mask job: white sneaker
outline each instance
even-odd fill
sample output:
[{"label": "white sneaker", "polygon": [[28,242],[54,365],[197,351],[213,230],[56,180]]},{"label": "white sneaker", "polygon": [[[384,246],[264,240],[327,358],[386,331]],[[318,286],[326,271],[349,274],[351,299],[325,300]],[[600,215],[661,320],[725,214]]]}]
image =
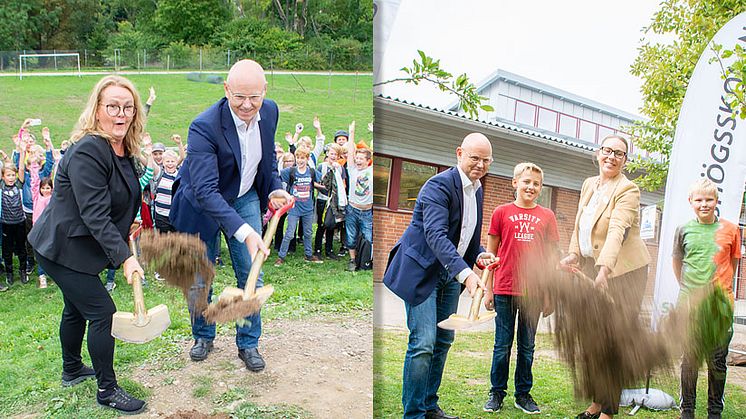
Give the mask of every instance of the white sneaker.
[{"label": "white sneaker", "polygon": [[47,280],[46,275],[42,274],[41,276],[40,274],[38,278],[39,282],[39,288],[43,289],[46,288],[47,288]]},{"label": "white sneaker", "polygon": [[165,278],[161,277],[158,272],[155,272],[154,276],[157,281],[165,281]]},{"label": "white sneaker", "polygon": [[108,282],[105,284],[105,288],[110,294],[116,287],[116,283],[114,282]]}]

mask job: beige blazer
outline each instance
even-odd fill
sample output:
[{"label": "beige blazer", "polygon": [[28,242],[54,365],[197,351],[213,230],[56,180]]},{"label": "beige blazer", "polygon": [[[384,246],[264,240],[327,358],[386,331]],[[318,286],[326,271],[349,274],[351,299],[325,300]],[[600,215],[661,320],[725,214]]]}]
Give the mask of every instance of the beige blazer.
[{"label": "beige blazer", "polygon": [[[591,242],[596,266],[606,266],[611,269],[611,277],[619,276],[649,264],[650,258],[647,248],[640,236],[639,214],[640,200],[640,192],[638,186],[626,178],[623,174],[619,174],[607,188],[594,216],[594,225],[591,232]],[[585,180],[582,186],[577,214],[569,248],[569,252],[581,257],[578,238],[580,216],[583,208],[588,204],[599,176],[594,176]]]}]

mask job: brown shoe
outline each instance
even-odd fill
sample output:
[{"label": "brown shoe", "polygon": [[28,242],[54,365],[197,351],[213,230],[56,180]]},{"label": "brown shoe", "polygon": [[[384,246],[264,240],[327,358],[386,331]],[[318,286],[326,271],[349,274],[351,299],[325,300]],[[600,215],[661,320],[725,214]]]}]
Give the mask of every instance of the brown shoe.
[{"label": "brown shoe", "polygon": [[314,255],[313,255],[309,257],[307,256],[305,257],[305,261],[307,262],[320,264],[323,263],[323,259],[322,261],[318,256]]},{"label": "brown shoe", "polygon": [[281,258],[279,258],[275,261],[274,266],[277,267],[281,266],[284,262],[285,261]]}]

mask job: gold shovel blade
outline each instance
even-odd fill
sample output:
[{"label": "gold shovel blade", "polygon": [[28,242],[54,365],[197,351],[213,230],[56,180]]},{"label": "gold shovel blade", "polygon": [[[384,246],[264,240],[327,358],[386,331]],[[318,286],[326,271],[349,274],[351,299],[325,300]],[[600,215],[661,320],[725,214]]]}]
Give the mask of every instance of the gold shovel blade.
[{"label": "gold shovel blade", "polygon": [[170,326],[170,318],[167,305],[161,304],[148,310],[143,320],[137,319],[134,313],[118,311],[113,316],[111,336],[124,342],[142,344],[150,341],[161,335]]}]

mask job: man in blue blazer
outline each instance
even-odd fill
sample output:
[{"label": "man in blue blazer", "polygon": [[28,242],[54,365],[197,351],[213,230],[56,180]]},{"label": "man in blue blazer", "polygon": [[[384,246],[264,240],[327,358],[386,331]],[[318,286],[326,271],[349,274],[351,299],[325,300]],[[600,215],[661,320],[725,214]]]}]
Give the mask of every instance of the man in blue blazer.
[{"label": "man in blue blazer", "polygon": [[472,297],[478,286],[485,289],[471,268],[478,258],[485,258],[488,264],[494,257],[480,245],[483,193],[479,179],[486,174],[492,159],[492,147],[487,137],[478,133],[471,133],[465,137],[460,147],[456,149],[458,165],[429,179],[419,192],[410,224],[390,253],[383,280],[385,285],[406,302],[407,324],[410,331],[409,342],[404,364],[402,399],[405,418],[447,419],[458,417],[447,415],[438,405],[438,392],[448,351],[454,338],[454,332],[438,328],[436,324],[457,311],[459,295],[465,285]]},{"label": "man in blue blazer", "polygon": [[[213,255],[220,244],[220,229],[229,237],[228,245],[238,287],[243,289],[251,267],[251,256],[258,250],[268,255],[268,250],[261,238],[261,215],[268,205],[279,208],[290,198],[281,185],[277,170],[274,142],[279,113],[276,102],[265,98],[267,84],[262,67],[252,60],[241,60],[231,68],[224,84],[225,96],[197,117],[191,124],[188,135],[187,156],[175,182],[170,221],[177,231],[198,234],[207,246],[207,255]],[[257,348],[261,329],[261,319],[258,313],[248,317],[237,329],[236,341],[241,359],[250,371],[261,371],[266,366]],[[215,324],[207,324],[201,313],[191,312],[192,331],[195,342],[189,353],[193,361],[205,360],[212,347],[216,331]],[[256,286],[263,286],[260,276]],[[210,288],[208,302],[213,297]]]}]

